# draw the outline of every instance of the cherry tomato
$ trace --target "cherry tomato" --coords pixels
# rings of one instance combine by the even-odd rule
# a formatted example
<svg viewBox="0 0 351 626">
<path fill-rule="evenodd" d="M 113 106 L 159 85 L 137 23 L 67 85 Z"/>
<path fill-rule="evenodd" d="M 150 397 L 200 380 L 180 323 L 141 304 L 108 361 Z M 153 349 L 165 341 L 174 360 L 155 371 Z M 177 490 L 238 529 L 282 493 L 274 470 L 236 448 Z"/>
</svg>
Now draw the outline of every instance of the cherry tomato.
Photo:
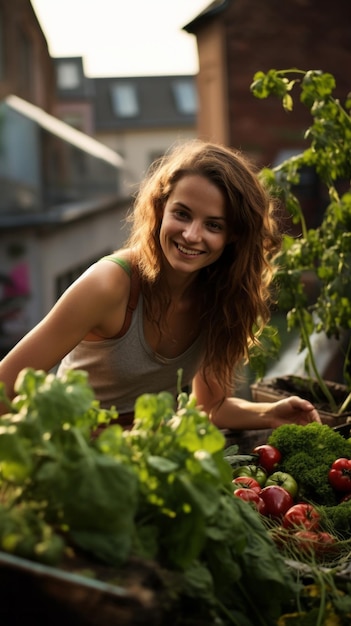
<svg viewBox="0 0 351 626">
<path fill-rule="evenodd" d="M 282 456 L 279 450 L 273 446 L 266 444 L 261 445 L 257 446 L 253 449 L 253 453 L 258 454 L 258 464 L 265 469 L 268 474 L 272 473 L 277 467 L 281 461 Z"/>
<path fill-rule="evenodd" d="M 260 485 L 255 479 L 248 476 L 238 476 L 232 480 L 235 489 L 239 488 L 239 487 L 252 489 L 258 493 L 262 490 Z"/>
<path fill-rule="evenodd" d="M 318 511 L 311 505 L 306 503 L 300 503 L 292 506 L 285 514 L 282 520 L 282 526 L 287 529 L 295 529 L 299 527 L 308 530 L 314 530 L 318 528 L 320 519 L 320 515 Z"/>
<path fill-rule="evenodd" d="M 338 491 L 345 492 L 351 492 L 351 460 L 346 458 L 339 458 L 333 462 L 329 471 L 328 476 L 329 482 L 334 489 Z"/>
<path fill-rule="evenodd" d="M 293 506 L 294 502 L 293 498 L 290 493 L 280 486 L 276 485 L 271 485 L 264 487 L 260 493 L 260 496 L 264 501 L 266 505 L 266 514 L 273 518 L 282 518 L 289 508 Z"/>
</svg>

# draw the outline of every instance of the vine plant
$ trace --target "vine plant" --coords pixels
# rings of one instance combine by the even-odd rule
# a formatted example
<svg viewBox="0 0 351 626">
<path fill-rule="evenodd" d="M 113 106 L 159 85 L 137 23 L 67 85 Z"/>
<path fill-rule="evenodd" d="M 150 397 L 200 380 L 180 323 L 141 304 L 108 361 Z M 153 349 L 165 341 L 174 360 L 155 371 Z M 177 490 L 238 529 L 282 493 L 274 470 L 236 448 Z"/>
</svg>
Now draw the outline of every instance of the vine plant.
<svg viewBox="0 0 351 626">
<path fill-rule="evenodd" d="M 297 330 L 299 338 L 299 352 L 306 350 L 305 369 L 308 380 L 315 379 L 334 413 L 342 413 L 351 402 L 351 373 L 350 368 L 351 338 L 343 354 L 343 376 L 350 394 L 339 408 L 319 370 L 311 341 L 312 333 L 325 333 L 327 337 L 339 340 L 344 333 L 350 339 L 351 319 L 351 189 L 350 185 L 351 163 L 351 93 L 347 96 L 343 105 L 333 94 L 336 80 L 333 75 L 319 71 L 305 71 L 297 69 L 276 70 L 272 69 L 266 73 L 256 72 L 250 88 L 254 96 L 262 99 L 272 95 L 281 99 L 284 108 L 288 113 L 293 110 L 295 91 L 299 90 L 301 102 L 309 109 L 312 119 L 311 124 L 304 133 L 309 146 L 298 155 L 289 158 L 274 168 L 262 168 L 260 176 L 273 195 L 280 200 L 290 214 L 294 224 L 300 224 L 301 236 L 295 238 L 287 234 L 283 235 L 282 247 L 277 259 L 277 270 L 275 279 L 278 309 L 287 313 L 287 330 Z M 295 191 L 300 179 L 302 168 L 313 168 L 327 191 L 328 202 L 320 225 L 316 228 L 307 228 L 303 209 Z M 318 296 L 311 305 L 303 279 L 306 272 L 313 273 L 318 285 Z M 338 191 L 342 180 L 345 191 Z"/>
</svg>

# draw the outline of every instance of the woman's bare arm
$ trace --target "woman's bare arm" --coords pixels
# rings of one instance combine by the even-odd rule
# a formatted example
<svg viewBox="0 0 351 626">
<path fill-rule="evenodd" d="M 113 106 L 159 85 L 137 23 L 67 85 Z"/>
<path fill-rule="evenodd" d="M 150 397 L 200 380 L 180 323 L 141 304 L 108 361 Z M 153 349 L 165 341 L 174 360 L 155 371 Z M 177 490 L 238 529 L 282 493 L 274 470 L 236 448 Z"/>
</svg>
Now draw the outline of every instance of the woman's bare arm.
<svg viewBox="0 0 351 626">
<path fill-rule="evenodd" d="M 123 269 L 108 261 L 97 264 L 80 277 L 63 295 L 40 323 L 21 339 L 18 343 L 3 359 L 0 363 L 0 381 L 4 382 L 6 391 L 9 397 L 13 397 L 13 387 L 19 372 L 26 367 L 48 371 L 58 364 L 62 358 L 80 342 L 89 332 L 94 331 L 99 333 L 104 337 L 112 336 L 118 332 L 123 323 L 130 287 L 130 279 Z"/>
<path fill-rule="evenodd" d="M 234 430 L 250 430 L 275 428 L 285 423 L 295 423 L 304 425 L 312 421 L 321 421 L 316 408 L 309 402 L 299 397 L 294 396 L 275 402 L 252 402 L 244 399 L 233 397 L 224 390 L 214 381 L 209 381 L 209 386 L 207 386 L 201 375 L 197 374 L 193 382 L 193 393 L 199 403 L 208 414 L 213 422 L 218 428 Z"/>
</svg>

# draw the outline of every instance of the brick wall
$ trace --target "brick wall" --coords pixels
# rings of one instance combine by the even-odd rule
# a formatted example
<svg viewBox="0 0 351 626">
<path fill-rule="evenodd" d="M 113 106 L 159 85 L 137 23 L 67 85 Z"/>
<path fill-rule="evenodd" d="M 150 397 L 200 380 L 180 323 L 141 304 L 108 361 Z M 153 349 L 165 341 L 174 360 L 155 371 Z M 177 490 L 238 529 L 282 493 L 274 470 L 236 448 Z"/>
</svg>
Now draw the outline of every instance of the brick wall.
<svg viewBox="0 0 351 626">
<path fill-rule="evenodd" d="M 280 69 L 297 67 L 304 70 L 317 69 L 330 72 L 335 76 L 337 84 L 336 94 L 344 99 L 351 90 L 351 5 L 350 0 L 288 0 L 231 0 L 223 11 L 221 17 L 224 26 L 228 85 L 228 139 L 230 144 L 243 148 L 254 156 L 261 165 L 271 165 L 279 150 L 303 148 L 302 131 L 311 118 L 303 105 L 297 105 L 293 114 L 288 114 L 283 111 L 280 103 L 273 98 L 261 101 L 253 97 L 249 89 L 254 73 L 259 70 Z"/>
</svg>

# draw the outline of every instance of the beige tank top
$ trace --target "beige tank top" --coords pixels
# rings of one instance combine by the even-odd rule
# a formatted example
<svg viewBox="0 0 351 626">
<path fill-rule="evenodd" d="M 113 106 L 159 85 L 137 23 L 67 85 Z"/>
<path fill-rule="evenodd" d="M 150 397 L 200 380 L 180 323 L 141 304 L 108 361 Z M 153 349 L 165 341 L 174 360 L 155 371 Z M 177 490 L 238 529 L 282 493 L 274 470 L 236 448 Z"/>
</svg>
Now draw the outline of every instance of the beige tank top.
<svg viewBox="0 0 351 626">
<path fill-rule="evenodd" d="M 129 310 L 129 314 L 131 318 L 129 328 L 123 333 L 114 338 L 97 341 L 83 341 L 63 359 L 58 369 L 57 376 L 61 377 L 67 369 L 81 369 L 86 371 L 96 396 L 102 407 L 108 409 L 114 406 L 120 414 L 133 413 L 136 398 L 145 393 L 158 393 L 166 390 L 176 397 L 178 369 L 182 369 L 182 386 L 190 385 L 193 378 L 200 367 L 203 357 L 203 339 L 201 334 L 185 352 L 174 358 L 165 358 L 153 351 L 145 340 L 143 329 L 143 301 L 141 293 L 137 298 L 135 311 Z"/>
</svg>

